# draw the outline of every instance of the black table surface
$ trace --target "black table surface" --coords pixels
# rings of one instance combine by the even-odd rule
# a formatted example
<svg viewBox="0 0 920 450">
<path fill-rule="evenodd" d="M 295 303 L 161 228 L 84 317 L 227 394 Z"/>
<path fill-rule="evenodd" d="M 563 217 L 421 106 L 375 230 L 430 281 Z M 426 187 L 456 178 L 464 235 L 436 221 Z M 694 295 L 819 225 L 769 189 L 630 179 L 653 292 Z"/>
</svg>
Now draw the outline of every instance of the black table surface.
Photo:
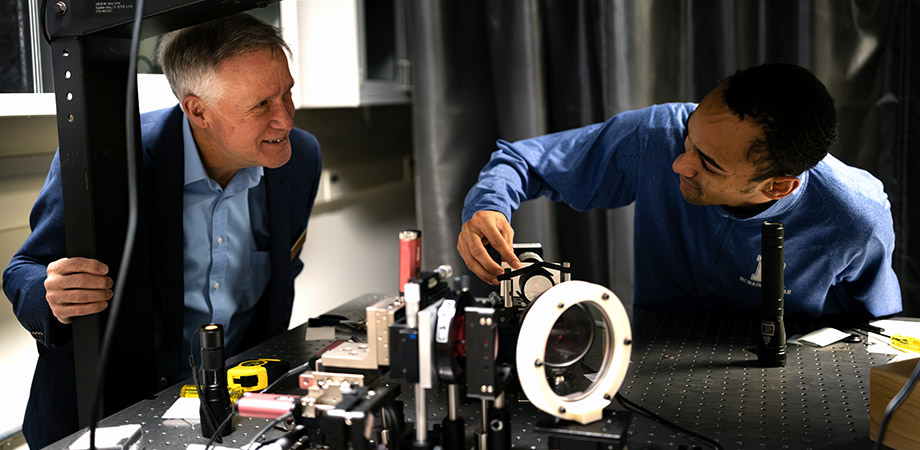
<svg viewBox="0 0 920 450">
<path fill-rule="evenodd" d="M 667 310 L 636 308 L 632 313 L 633 346 L 630 366 L 619 394 L 673 423 L 715 440 L 725 449 L 869 449 L 869 374 L 871 366 L 888 363 L 889 356 L 867 352 L 865 344 L 840 342 L 823 348 L 790 345 L 785 368 L 758 368 L 756 355 L 746 350 L 756 346 L 760 319 L 755 313 Z M 154 399 L 144 400 L 101 421 L 99 427 L 141 423 L 144 434 L 142 444 L 149 450 L 185 447 L 189 444 L 206 444 L 197 422 L 159 418 L 177 400 L 181 383 L 161 391 Z M 260 357 L 280 358 L 294 366 L 306 361 L 332 341 L 305 340 L 307 326 L 302 325 L 236 356 L 229 363 Z M 700 445 L 645 417 L 635 414 L 626 434 L 628 449 L 690 449 Z M 534 423 L 546 415 L 527 403 L 508 401 L 512 416 L 512 446 L 523 449 L 547 448 L 547 437 L 533 431 Z M 234 418 L 235 431 L 224 439 L 224 446 L 240 448 L 269 421 L 261 419 Z M 447 395 L 440 389 L 431 389 L 427 397 L 428 425 L 439 423 L 447 413 Z M 364 307 L 386 297 L 370 294 L 358 298 L 332 312 L 358 319 L 364 316 Z M 480 422 L 480 400 L 473 399 L 463 404 L 460 411 L 467 425 L 468 444 L 473 447 L 472 431 Z M 818 322 L 787 320 L 787 334 L 807 333 L 821 326 Z M 412 388 L 404 385 L 400 398 L 406 402 L 405 417 L 414 421 L 414 401 Z M 273 391 L 280 393 L 302 394 L 293 378 Z M 48 447 L 65 449 L 82 434 L 83 430 Z M 346 340 L 355 332 L 338 326 L 335 337 Z M 265 435 L 270 438 L 282 433 L 273 429 Z"/>
</svg>

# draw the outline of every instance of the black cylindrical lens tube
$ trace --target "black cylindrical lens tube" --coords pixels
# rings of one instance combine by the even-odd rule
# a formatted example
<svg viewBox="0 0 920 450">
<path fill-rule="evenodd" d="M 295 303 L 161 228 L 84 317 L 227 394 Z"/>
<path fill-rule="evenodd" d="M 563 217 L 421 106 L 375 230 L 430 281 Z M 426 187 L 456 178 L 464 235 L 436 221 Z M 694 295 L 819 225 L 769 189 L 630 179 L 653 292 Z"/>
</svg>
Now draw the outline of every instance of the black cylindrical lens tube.
<svg viewBox="0 0 920 450">
<path fill-rule="evenodd" d="M 201 385 L 200 422 L 203 437 L 209 438 L 214 434 L 215 430 L 232 412 L 228 390 L 224 357 L 223 336 L 222 326 L 218 324 L 209 324 L 200 327 L 199 332 L 201 352 Z M 220 435 L 225 436 L 232 432 L 233 426 L 225 426 Z"/>
<path fill-rule="evenodd" d="M 762 250 L 761 255 L 762 277 L 762 301 L 760 333 L 761 337 L 758 355 L 759 362 L 762 367 L 781 367 L 786 365 L 786 335 L 783 321 L 784 309 L 784 228 L 783 223 L 771 222 L 763 222 L 762 227 Z"/>
</svg>

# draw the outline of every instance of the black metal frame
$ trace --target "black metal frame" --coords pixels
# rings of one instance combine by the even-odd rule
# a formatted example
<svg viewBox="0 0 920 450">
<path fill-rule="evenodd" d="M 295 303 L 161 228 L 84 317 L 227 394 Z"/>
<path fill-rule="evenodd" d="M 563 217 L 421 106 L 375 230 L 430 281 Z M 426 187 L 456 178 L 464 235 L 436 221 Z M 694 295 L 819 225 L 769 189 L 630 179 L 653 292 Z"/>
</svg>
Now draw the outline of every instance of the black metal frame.
<svg viewBox="0 0 920 450">
<path fill-rule="evenodd" d="M 126 99 L 131 24 L 134 16 L 134 0 L 104 2 L 58 1 L 49 5 L 43 19 L 51 40 L 53 77 L 55 86 L 67 249 L 68 256 L 91 257 L 107 263 L 113 279 L 118 272 L 127 224 L 125 104 L 127 100 L 137 103 L 137 98 Z M 103 330 L 108 318 L 105 313 L 75 318 L 73 324 L 73 341 L 80 426 L 87 426 L 91 420 L 89 388 L 98 375 L 106 376 L 101 412 L 107 416 L 124 406 L 122 394 L 155 393 L 157 388 L 155 361 L 149 356 L 154 354 L 153 315 L 154 306 L 149 281 L 134 276 L 126 291 L 118 333 L 131 332 L 131 338 L 119 344 L 134 351 L 113 351 L 115 356 L 103 375 L 96 373 Z M 143 36 L 148 37 L 267 4 L 267 0 L 159 0 L 145 9 Z M 135 273 L 142 273 L 147 261 L 131 262 Z M 137 149 L 141 151 L 139 118 L 135 118 Z M 143 234 L 139 233 L 136 247 L 145 246 Z"/>
</svg>

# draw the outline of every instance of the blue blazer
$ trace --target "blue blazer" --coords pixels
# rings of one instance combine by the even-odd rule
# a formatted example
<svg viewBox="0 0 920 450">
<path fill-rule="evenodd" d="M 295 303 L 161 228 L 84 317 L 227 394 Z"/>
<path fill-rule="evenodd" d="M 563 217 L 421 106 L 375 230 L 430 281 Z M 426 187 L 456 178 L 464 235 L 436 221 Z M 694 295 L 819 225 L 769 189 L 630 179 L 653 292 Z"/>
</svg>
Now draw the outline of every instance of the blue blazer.
<svg viewBox="0 0 920 450">
<path fill-rule="evenodd" d="M 3 273 L 3 287 L 21 324 L 36 338 L 39 355 L 23 426 L 23 432 L 31 448 L 42 448 L 78 430 L 72 337 L 70 326 L 61 324 L 52 314 L 45 298 L 44 281 L 48 264 L 67 255 L 66 251 L 59 153 L 55 155 L 48 176 L 30 215 L 31 234 Z M 184 176 L 182 120 L 186 118 L 178 106 L 140 116 L 143 153 L 141 184 L 141 218 L 147 221 L 139 229 L 135 253 L 142 253 L 150 270 L 131 270 L 132 281 L 144 276 L 143 284 L 152 287 L 153 296 L 156 369 L 161 389 L 180 381 L 179 375 L 187 364 L 188 348 L 182 348 L 184 303 L 183 266 L 183 219 L 182 215 Z M 292 154 L 288 163 L 277 169 L 265 169 L 264 174 L 269 220 L 269 242 L 256 243 L 270 251 L 271 271 L 269 284 L 254 310 L 254 316 L 239 348 L 245 349 L 287 329 L 293 303 L 294 279 L 304 266 L 299 259 L 298 238 L 305 232 L 316 194 L 321 170 L 321 154 L 316 137 L 295 127 L 290 134 Z M 122 399 L 125 407 L 153 393 L 137 392 L 136 397 Z"/>
</svg>

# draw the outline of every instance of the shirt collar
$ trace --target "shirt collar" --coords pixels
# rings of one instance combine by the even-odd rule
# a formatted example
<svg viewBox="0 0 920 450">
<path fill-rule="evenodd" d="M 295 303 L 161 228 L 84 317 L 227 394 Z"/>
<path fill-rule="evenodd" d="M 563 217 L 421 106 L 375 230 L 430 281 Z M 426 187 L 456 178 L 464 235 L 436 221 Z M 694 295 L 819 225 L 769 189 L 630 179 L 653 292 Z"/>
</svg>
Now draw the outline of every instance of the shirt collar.
<svg viewBox="0 0 920 450">
<path fill-rule="evenodd" d="M 220 190 L 219 184 L 215 181 L 209 178 L 203 166 L 198 149 L 191 130 L 187 116 L 183 122 L 183 139 L 185 171 L 184 185 L 187 186 L 199 181 L 206 181 L 210 188 L 216 191 Z M 234 188 L 245 189 L 253 187 L 259 183 L 264 173 L 263 167 L 253 167 L 245 168 L 236 173 L 228 184 L 227 189 L 231 189 L 231 184 Z"/>
</svg>

